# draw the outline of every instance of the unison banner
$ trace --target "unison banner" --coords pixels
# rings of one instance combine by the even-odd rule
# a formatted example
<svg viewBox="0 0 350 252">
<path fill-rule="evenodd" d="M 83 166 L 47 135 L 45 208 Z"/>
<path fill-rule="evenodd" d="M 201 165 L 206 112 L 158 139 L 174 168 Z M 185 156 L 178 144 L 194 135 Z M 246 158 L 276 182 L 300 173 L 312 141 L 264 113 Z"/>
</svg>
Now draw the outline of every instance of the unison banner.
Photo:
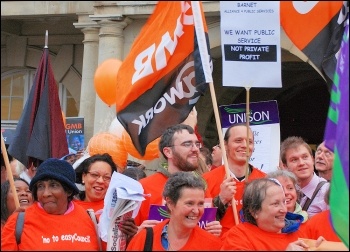
<svg viewBox="0 0 350 252">
<path fill-rule="evenodd" d="M 280 140 L 280 125 L 277 101 L 273 100 L 274 101 L 252 102 L 250 104 L 250 108 L 249 125 L 253 132 L 254 140 L 254 148 L 253 153 L 249 161 L 250 164 L 266 173 L 277 169 L 279 162 Z M 221 115 L 221 120 L 223 133 L 224 135 L 227 129 L 233 124 L 246 123 L 246 103 L 240 104 L 232 104 L 219 106 L 219 110 Z"/>
</svg>

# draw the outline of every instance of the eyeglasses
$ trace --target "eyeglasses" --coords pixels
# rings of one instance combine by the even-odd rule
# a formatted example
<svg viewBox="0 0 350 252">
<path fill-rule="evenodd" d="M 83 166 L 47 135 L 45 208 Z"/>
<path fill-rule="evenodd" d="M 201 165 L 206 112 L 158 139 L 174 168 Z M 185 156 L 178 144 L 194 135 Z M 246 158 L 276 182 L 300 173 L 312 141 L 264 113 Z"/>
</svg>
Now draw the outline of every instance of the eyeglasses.
<svg viewBox="0 0 350 252">
<path fill-rule="evenodd" d="M 97 173 L 88 172 L 86 173 L 90 174 L 91 177 L 95 180 L 99 179 L 101 176 L 102 178 L 105 182 L 110 182 L 111 178 L 111 176 L 109 176 L 103 175 L 103 176 Z"/>
<path fill-rule="evenodd" d="M 186 148 L 191 148 L 195 146 L 195 147 L 199 149 L 200 148 L 202 147 L 202 144 L 199 142 L 185 141 L 187 142 L 184 142 L 179 145 L 172 145 L 168 147 L 178 146 L 182 146 Z"/>
</svg>

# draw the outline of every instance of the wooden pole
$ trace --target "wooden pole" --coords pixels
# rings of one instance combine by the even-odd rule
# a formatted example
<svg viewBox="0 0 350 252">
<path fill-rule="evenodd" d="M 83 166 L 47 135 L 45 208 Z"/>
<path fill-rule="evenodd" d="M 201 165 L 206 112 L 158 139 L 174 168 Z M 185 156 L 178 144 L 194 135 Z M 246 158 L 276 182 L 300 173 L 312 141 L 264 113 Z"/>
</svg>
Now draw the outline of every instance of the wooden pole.
<svg viewBox="0 0 350 252">
<path fill-rule="evenodd" d="M 17 192 L 15 187 L 14 182 L 12 171 L 10 165 L 6 148 L 2 133 L 1 134 L 1 147 L 2 153 L 5 163 L 7 174 L 8 179 L 10 183 L 10 188 L 14 196 L 14 199 L 16 208 L 19 208 L 20 206 L 18 197 Z"/>
<path fill-rule="evenodd" d="M 217 129 L 220 143 L 220 147 L 222 151 L 222 156 L 224 161 L 224 165 L 227 178 L 231 177 L 230 172 L 228 165 L 228 162 L 226 154 L 226 150 L 224 144 L 224 138 L 223 136 L 221 123 L 218 110 L 216 97 L 213 83 L 211 81 L 209 84 L 212 101 L 214 112 Z M 235 224 L 238 225 L 239 221 L 236 208 L 235 197 L 233 197 L 232 202 L 232 207 L 234 216 Z"/>
<path fill-rule="evenodd" d="M 191 1 L 191 4 L 193 12 L 194 20 L 195 30 L 197 37 L 199 48 L 200 53 L 202 61 L 205 78 L 207 83 L 209 83 L 210 90 L 214 112 L 220 143 L 220 147 L 222 151 L 222 155 L 224 160 L 225 169 L 227 178 L 231 177 L 230 176 L 230 172 L 227 159 L 226 152 L 224 144 L 223 139 L 222 129 L 219 115 L 214 87 L 214 86 L 211 74 L 211 70 L 209 64 L 209 58 L 208 51 L 203 24 L 202 13 L 200 9 L 199 1 Z M 239 222 L 236 207 L 235 199 L 233 196 L 232 202 L 232 206 L 235 223 L 237 225 Z"/>
<path fill-rule="evenodd" d="M 246 182 L 248 182 L 249 170 L 249 159 L 250 155 L 249 146 L 249 121 L 250 111 L 249 107 L 250 99 L 250 87 L 246 87 L 246 119 L 247 133 L 246 150 L 247 159 L 246 164 L 246 169 L 245 178 Z"/>
</svg>

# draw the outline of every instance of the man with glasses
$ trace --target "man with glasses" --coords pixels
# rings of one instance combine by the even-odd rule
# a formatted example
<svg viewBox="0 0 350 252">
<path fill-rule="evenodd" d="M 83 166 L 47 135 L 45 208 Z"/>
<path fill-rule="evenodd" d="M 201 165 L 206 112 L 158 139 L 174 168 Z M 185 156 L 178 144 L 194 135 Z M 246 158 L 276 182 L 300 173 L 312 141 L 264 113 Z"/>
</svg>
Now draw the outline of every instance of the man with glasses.
<svg viewBox="0 0 350 252">
<path fill-rule="evenodd" d="M 181 171 L 190 172 L 195 172 L 199 166 L 199 152 L 201 145 L 196 135 L 194 130 L 191 126 L 183 124 L 178 124 L 168 128 L 163 134 L 160 139 L 159 145 L 159 149 L 166 162 L 162 164 L 158 167 L 157 172 L 139 181 L 143 186 L 145 194 L 150 194 L 151 196 L 146 198 L 142 203 L 138 214 L 135 219 L 135 223 L 139 226 L 139 230 L 146 227 L 152 227 L 160 221 L 154 220 L 148 220 L 149 211 L 152 204 L 159 205 L 164 205 L 164 201 L 162 195 L 163 189 L 166 182 L 171 174 Z M 216 235 L 220 235 L 221 231 L 221 226 L 218 220 L 207 224 L 205 229 L 209 232 Z"/>
<path fill-rule="evenodd" d="M 243 193 L 246 182 L 254 179 L 266 177 L 266 174 L 258 169 L 249 164 L 249 172 L 248 179 L 246 178 L 247 162 L 247 157 L 250 158 L 254 149 L 253 131 L 249 127 L 249 138 L 247 139 L 247 128 L 246 124 L 232 124 L 227 130 L 224 137 L 224 142 L 228 163 L 228 167 L 230 171 L 230 178 L 226 177 L 225 165 L 222 165 L 211 171 L 203 174 L 203 178 L 207 181 L 208 187 L 206 193 L 206 197 L 213 198 L 213 202 L 214 206 L 218 207 L 217 217 L 223 227 L 222 234 L 223 235 L 231 228 L 235 225 L 235 220 L 232 205 L 232 199 L 235 198 L 236 210 L 237 216 L 239 220 L 239 212 L 242 208 Z M 247 151 L 247 140 L 250 148 Z"/>
<path fill-rule="evenodd" d="M 332 176 L 333 169 L 334 153 L 325 146 L 325 142 L 323 141 L 317 148 L 316 152 L 315 153 L 315 167 L 318 172 L 319 177 L 326 179 L 328 181 L 330 181 Z"/>
</svg>

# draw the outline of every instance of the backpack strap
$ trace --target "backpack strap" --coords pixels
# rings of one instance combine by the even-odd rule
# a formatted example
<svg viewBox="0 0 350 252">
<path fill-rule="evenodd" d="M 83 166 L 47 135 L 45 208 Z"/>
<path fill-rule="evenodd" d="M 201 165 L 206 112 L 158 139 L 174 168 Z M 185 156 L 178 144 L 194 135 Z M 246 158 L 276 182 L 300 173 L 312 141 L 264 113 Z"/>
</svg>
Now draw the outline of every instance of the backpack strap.
<svg viewBox="0 0 350 252">
<path fill-rule="evenodd" d="M 314 199 L 320 189 L 327 181 L 322 181 L 318 183 L 317 187 L 316 187 L 314 192 L 310 200 L 310 198 L 307 199 L 302 208 L 302 210 L 307 211 L 310 205 Z"/>
<path fill-rule="evenodd" d="M 95 229 L 97 237 L 99 249 L 99 251 L 102 251 L 101 239 L 100 239 L 98 231 L 98 227 L 97 223 L 98 225 L 97 219 L 95 213 L 93 209 L 87 209 L 87 212 L 89 215 L 94 224 Z"/>
<path fill-rule="evenodd" d="M 144 248 L 143 252 L 144 251 L 152 251 L 153 245 L 153 228 L 149 227 L 146 227 L 146 238 Z"/>
<path fill-rule="evenodd" d="M 19 213 L 17 217 L 15 229 L 15 232 L 16 242 L 18 246 L 21 242 L 21 235 L 23 231 L 24 220 L 24 216 L 25 212 L 19 212 Z"/>
</svg>

